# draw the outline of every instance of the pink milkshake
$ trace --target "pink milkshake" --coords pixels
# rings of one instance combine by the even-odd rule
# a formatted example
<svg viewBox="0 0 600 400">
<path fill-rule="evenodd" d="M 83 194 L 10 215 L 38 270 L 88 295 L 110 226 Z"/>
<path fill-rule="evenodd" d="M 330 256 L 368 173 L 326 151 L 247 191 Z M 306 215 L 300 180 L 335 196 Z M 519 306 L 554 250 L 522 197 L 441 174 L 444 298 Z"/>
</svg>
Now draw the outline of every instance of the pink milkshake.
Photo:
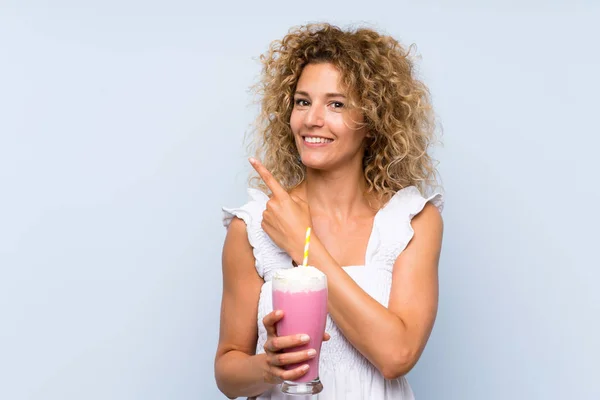
<svg viewBox="0 0 600 400">
<path fill-rule="evenodd" d="M 281 388 L 284 393 L 295 394 L 315 394 L 321 392 L 322 388 L 319 378 L 319 356 L 325 328 L 327 313 L 327 283 L 326 276 L 316 268 L 299 266 L 294 268 L 277 270 L 272 280 L 273 298 L 273 310 L 284 310 L 284 317 L 278 322 L 276 327 L 278 336 L 283 336 L 299 334 L 309 334 L 310 340 L 307 344 L 285 350 L 291 352 L 311 349 L 315 349 L 317 353 L 315 357 L 303 363 L 289 365 L 285 369 L 293 369 L 305 364 L 309 364 L 309 371 L 295 382 L 285 381 Z"/>
</svg>

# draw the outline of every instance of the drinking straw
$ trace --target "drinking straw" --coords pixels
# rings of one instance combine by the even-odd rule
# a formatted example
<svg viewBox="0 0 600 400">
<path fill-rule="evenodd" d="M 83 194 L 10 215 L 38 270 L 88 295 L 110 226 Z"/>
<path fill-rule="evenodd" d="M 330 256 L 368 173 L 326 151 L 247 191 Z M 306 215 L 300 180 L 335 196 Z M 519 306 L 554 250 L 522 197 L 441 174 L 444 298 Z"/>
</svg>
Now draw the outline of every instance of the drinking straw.
<svg viewBox="0 0 600 400">
<path fill-rule="evenodd" d="M 306 231 L 306 235 L 304 253 L 304 257 L 303 264 L 301 264 L 305 267 L 307 266 L 309 245 L 310 241 L 310 235 L 311 229 L 309 226 Z"/>
</svg>

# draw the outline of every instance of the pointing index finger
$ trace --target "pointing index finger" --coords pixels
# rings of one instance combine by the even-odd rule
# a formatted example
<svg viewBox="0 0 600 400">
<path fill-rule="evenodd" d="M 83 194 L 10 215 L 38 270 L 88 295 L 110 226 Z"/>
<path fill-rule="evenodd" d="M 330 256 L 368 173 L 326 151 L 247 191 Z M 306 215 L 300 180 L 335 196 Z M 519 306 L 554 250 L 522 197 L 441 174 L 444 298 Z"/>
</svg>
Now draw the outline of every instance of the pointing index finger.
<svg viewBox="0 0 600 400">
<path fill-rule="evenodd" d="M 249 161 L 253 167 L 267 186 L 276 197 L 283 197 L 288 195 L 287 191 L 283 188 L 270 172 L 261 162 L 254 158 L 250 158 Z"/>
</svg>

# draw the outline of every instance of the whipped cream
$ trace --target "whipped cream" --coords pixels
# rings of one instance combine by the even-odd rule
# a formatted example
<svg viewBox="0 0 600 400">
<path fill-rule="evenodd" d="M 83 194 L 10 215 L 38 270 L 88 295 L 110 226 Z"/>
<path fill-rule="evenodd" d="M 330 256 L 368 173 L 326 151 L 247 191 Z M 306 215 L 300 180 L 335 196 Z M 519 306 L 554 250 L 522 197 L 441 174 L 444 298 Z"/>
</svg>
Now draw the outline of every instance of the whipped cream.
<svg viewBox="0 0 600 400">
<path fill-rule="evenodd" d="M 324 274 L 316 268 L 311 266 L 300 266 L 292 268 L 276 270 L 272 280 L 273 290 L 277 290 L 287 292 L 292 292 L 315 291 L 322 290 L 327 288 L 327 282 L 326 275 Z"/>
</svg>

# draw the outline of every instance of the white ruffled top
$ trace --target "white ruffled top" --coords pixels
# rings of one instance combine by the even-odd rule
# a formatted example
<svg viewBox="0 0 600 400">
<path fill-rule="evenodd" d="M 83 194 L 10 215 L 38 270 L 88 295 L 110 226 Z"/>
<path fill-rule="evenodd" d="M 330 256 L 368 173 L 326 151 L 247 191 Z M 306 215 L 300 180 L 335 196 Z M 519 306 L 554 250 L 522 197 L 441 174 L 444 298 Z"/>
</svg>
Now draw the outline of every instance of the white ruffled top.
<svg viewBox="0 0 600 400">
<path fill-rule="evenodd" d="M 412 186 L 398 191 L 383 208 L 377 212 L 367 247 L 364 266 L 347 266 L 343 268 L 367 293 L 387 308 L 389 299 L 393 265 L 398 256 L 407 246 L 414 234 L 411 224 L 411 219 L 422 210 L 427 202 L 431 202 L 441 211 L 443 207 L 443 199 L 439 193 L 425 199 L 416 187 Z M 322 346 L 319 367 L 319 377 L 325 389 L 317 396 L 321 400 L 414 400 L 413 393 L 405 377 L 392 380 L 385 379 L 379 371 L 348 342 L 328 315 L 326 329 L 332 338 Z M 248 189 L 249 201 L 239 208 L 223 208 L 223 223 L 227 228 L 234 216 L 246 222 L 249 241 L 253 249 L 256 269 L 259 275 L 264 281 L 259 299 L 257 320 L 258 324 L 258 339 L 256 349 L 257 354 L 264 352 L 263 348 L 267 335 L 261 319 L 272 310 L 271 280 L 275 270 L 282 268 L 293 268 L 292 261 L 288 254 L 279 248 L 261 228 L 262 214 L 269 199 L 265 193 L 255 189 Z M 285 396 L 278 385 L 256 398 L 262 400 L 299 399 L 298 396 Z"/>
</svg>

